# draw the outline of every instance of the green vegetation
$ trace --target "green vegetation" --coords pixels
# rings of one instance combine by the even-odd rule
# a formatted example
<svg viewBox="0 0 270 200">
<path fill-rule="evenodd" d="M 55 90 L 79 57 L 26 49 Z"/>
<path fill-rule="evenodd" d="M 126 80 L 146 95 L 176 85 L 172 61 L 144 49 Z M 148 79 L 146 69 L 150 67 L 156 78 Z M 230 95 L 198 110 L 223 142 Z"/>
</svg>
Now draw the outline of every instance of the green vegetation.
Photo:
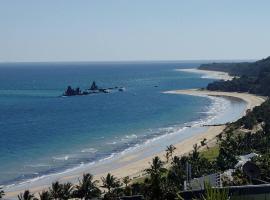
<svg viewBox="0 0 270 200">
<path fill-rule="evenodd" d="M 3 190 L 2 189 L 1 187 L 0 189 L 0 199 L 4 199 L 3 198 L 5 194 Z"/>
<path fill-rule="evenodd" d="M 74 196 L 78 197 L 78 198 L 87 200 L 90 199 L 98 197 L 101 195 L 101 191 L 100 190 L 97 186 L 98 181 L 93 181 L 93 176 L 90 174 L 84 174 L 82 180 L 79 180 L 79 182 L 77 186 L 75 186 Z"/>
<path fill-rule="evenodd" d="M 47 191 L 41 191 L 43 192 L 39 193 L 39 199 L 42 200 L 52 200 L 52 198 L 49 192 Z"/>
<path fill-rule="evenodd" d="M 37 199 L 33 196 L 35 195 L 29 192 L 31 191 L 27 190 L 25 192 L 18 195 L 18 199 L 21 200 L 34 200 Z"/>
<path fill-rule="evenodd" d="M 101 178 L 101 187 L 106 189 L 102 192 L 98 186 L 98 181 L 94 181 L 92 174 L 84 174 L 76 186 L 70 183 L 64 183 L 54 182 L 49 189 L 41 192 L 36 195 L 27 190 L 19 195 L 18 196 L 18 200 L 52 200 L 83 199 L 87 200 L 92 199 L 115 200 L 122 196 L 139 195 L 143 195 L 146 200 L 160 200 L 181 199 L 179 194 L 183 189 L 183 183 L 186 178 L 186 172 L 185 170 L 187 161 L 193 165 L 192 171 L 193 177 L 199 177 L 213 172 L 212 163 L 198 153 L 198 146 L 194 145 L 193 151 L 187 156 L 177 157 L 179 156 L 172 156 L 175 147 L 171 145 L 167 149 L 170 153 L 169 163 L 170 161 L 170 166 L 167 170 L 164 165 L 165 163 L 158 157 L 153 158 L 152 162 L 149 168 L 145 170 L 146 174 L 139 182 L 132 182 L 129 177 L 125 177 L 121 180 L 110 174 L 110 173 L 106 176 Z"/>
<path fill-rule="evenodd" d="M 206 200 L 227 200 L 229 199 L 229 195 L 227 190 L 225 189 L 216 188 L 212 188 L 209 184 L 205 183 L 206 190 L 204 196 L 203 194 L 201 199 Z"/>
<path fill-rule="evenodd" d="M 167 164 L 169 161 L 169 160 L 173 158 L 173 154 L 176 149 L 177 148 L 172 145 L 168 146 L 167 147 L 165 156 Z"/>
<path fill-rule="evenodd" d="M 213 161 L 218 157 L 219 153 L 219 146 L 217 145 L 212 147 L 211 147 L 201 152 L 200 151 L 200 155 L 210 161 Z"/>
<path fill-rule="evenodd" d="M 233 169 L 238 161 L 238 156 L 254 152 L 260 155 L 256 157 L 252 158 L 251 162 L 257 165 L 260 170 L 260 176 L 257 178 L 264 181 L 269 181 L 270 173 L 270 121 L 267 116 L 270 110 L 270 100 L 267 100 L 264 104 L 255 108 L 244 117 L 235 122 L 230 124 L 218 137 L 218 145 L 207 149 L 199 153 L 199 145 L 194 145 L 192 150 L 188 155 L 180 156 L 173 156 L 174 146 L 168 146 L 166 151 L 168 155 L 168 168 L 165 168 L 165 163 L 158 157 L 153 158 L 152 162 L 149 168 L 145 170 L 146 176 L 137 181 L 131 181 L 129 177 L 125 177 L 121 180 L 110 174 L 101 178 L 101 187 L 106 189 L 101 191 L 98 185 L 98 181 L 94 181 L 92 174 L 84 174 L 77 186 L 70 183 L 63 183 L 56 182 L 52 184 L 48 191 L 44 191 L 34 196 L 30 191 L 26 191 L 18 196 L 19 199 L 26 199 L 30 200 L 35 199 L 38 195 L 40 200 L 48 200 L 55 199 L 59 200 L 74 199 L 93 199 L 116 200 L 119 196 L 139 195 L 143 195 L 146 200 L 162 200 L 181 199 L 181 192 L 184 188 L 183 184 L 187 177 L 186 170 L 186 164 L 188 163 L 192 166 L 191 171 L 191 178 L 197 178 L 206 175 L 218 172 L 222 172 L 228 169 Z M 254 182 L 245 175 L 241 169 L 236 169 L 233 175 L 233 180 L 228 180 L 223 184 L 228 185 L 240 185 L 251 184 Z M 214 189 L 209 186 L 203 195 L 200 199 L 228 199 L 228 192 L 220 189 Z M 200 144 L 206 146 L 204 139 Z M 256 130 L 254 132 L 254 127 L 261 127 Z"/>
<path fill-rule="evenodd" d="M 119 196 L 121 196 L 121 192 L 122 192 L 120 189 L 121 184 L 119 180 L 115 177 L 109 173 L 108 173 L 106 177 L 102 177 L 101 179 L 103 184 L 101 187 L 106 188 L 108 192 L 104 195 L 104 200 L 107 199 L 105 200 L 115 199 Z"/>
<path fill-rule="evenodd" d="M 195 144 L 192 151 L 188 154 L 180 157 L 172 155 L 176 149 L 173 145 L 167 146 L 165 157 L 169 167 L 165 169 L 165 163 L 158 157 L 153 158 L 152 162 L 149 168 L 145 170 L 146 175 L 137 181 L 131 181 L 129 177 L 125 177 L 121 180 L 110 174 L 101 178 L 103 192 L 98 186 L 98 181 L 94 181 L 92 174 L 84 174 L 77 186 L 70 183 L 62 183 L 56 182 L 52 184 L 48 191 L 42 191 L 39 195 L 38 199 L 43 200 L 90 199 L 94 199 L 115 200 L 122 196 L 137 195 L 143 195 L 146 200 L 162 200 L 181 199 L 181 193 L 184 187 L 184 182 L 187 178 L 186 165 L 191 164 L 191 178 L 198 178 L 202 176 L 225 171 L 229 169 L 234 169 L 239 157 L 244 154 L 255 153 L 259 155 L 251 159 L 251 163 L 255 164 L 259 169 L 260 173 L 257 180 L 253 180 L 246 175 L 240 168 L 235 169 L 232 175 L 232 179 L 225 180 L 224 185 L 237 185 L 254 184 L 259 179 L 263 181 L 269 181 L 270 173 L 270 120 L 269 116 L 270 110 L 270 100 L 268 99 L 260 106 L 256 107 L 245 116 L 233 123 L 229 124 L 226 128 L 217 138 L 217 146 L 212 147 L 202 152 L 199 152 L 199 146 Z M 208 85 L 208 89 L 215 90 L 229 91 L 252 92 L 257 94 L 270 95 L 270 57 L 266 59 L 252 63 L 240 63 L 201 65 L 201 69 L 225 71 L 241 77 L 231 81 L 215 82 Z M 229 199 L 228 191 L 220 189 L 216 189 L 206 185 L 205 193 L 199 198 L 204 200 L 221 199 Z M 19 200 L 33 200 L 37 198 L 30 191 L 26 191 L 17 196 Z M 205 139 L 200 142 L 201 147 L 207 145 Z M 4 193 L 0 188 L 0 199 L 3 198 Z"/>
<path fill-rule="evenodd" d="M 149 175 L 145 175 L 143 176 L 137 177 L 132 180 L 131 183 L 131 184 L 135 183 L 139 183 L 140 184 L 144 182 L 145 180 L 146 179 L 151 177 Z"/>
<path fill-rule="evenodd" d="M 199 69 L 214 70 L 228 72 L 230 75 L 239 76 L 239 78 L 235 78 L 230 81 L 217 81 L 210 83 L 207 87 L 208 90 L 224 91 L 243 92 L 248 92 L 268 96 L 270 95 L 270 57 L 255 62 L 247 63 L 220 63 L 204 64 L 199 67 Z"/>
<path fill-rule="evenodd" d="M 237 161 L 237 157 L 240 155 L 246 154 L 254 152 L 260 155 L 255 161 L 259 164 L 270 166 L 268 162 L 268 158 L 270 143 L 270 121 L 268 116 L 270 109 L 270 100 L 268 100 L 261 105 L 261 106 L 254 108 L 254 110 L 236 122 L 228 126 L 224 133 L 222 135 L 220 139 L 220 150 L 219 155 L 217 159 L 217 164 L 220 169 L 225 169 L 232 168 Z M 262 174 L 260 178 L 263 180 L 267 180 L 263 177 L 269 172 L 264 172 L 264 170 L 261 170 Z M 257 126 L 261 127 L 255 132 L 252 132 L 253 126 Z M 241 132 L 242 128 L 246 128 L 246 130 Z M 265 166 L 262 168 L 266 168 Z"/>
<path fill-rule="evenodd" d="M 199 69 L 206 70 L 210 70 L 226 72 L 233 76 L 245 76 L 256 77 L 260 74 L 262 70 L 265 71 L 268 69 L 269 69 L 270 61 L 270 57 L 254 62 L 250 62 L 230 63 L 218 63 L 202 64 L 199 68 Z"/>
</svg>

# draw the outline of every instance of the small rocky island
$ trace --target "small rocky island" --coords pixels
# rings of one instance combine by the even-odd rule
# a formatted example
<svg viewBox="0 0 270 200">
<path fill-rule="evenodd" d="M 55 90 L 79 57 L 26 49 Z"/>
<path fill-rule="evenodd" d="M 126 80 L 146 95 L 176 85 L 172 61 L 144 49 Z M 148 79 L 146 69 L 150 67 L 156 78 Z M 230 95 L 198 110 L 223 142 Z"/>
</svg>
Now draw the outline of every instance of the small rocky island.
<svg viewBox="0 0 270 200">
<path fill-rule="evenodd" d="M 123 87 L 117 87 L 119 86 L 107 88 L 102 88 L 98 87 L 95 81 L 94 80 L 89 88 L 83 91 L 78 87 L 77 88 L 73 88 L 70 86 L 69 85 L 63 95 L 64 96 L 72 96 L 87 95 L 101 93 L 109 93 L 113 91 L 117 91 L 121 92 L 125 91 L 125 88 Z"/>
</svg>

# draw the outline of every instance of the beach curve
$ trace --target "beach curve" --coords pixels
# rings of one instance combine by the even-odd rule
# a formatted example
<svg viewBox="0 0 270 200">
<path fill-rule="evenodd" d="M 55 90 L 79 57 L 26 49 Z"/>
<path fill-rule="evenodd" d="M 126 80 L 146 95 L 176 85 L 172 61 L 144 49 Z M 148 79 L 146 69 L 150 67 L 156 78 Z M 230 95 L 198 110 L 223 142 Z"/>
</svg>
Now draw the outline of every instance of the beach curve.
<svg viewBox="0 0 270 200">
<path fill-rule="evenodd" d="M 117 161 L 123 166 L 115 169 L 108 169 L 105 173 L 95 174 L 95 179 L 99 180 L 103 176 L 105 176 L 108 172 L 120 178 L 127 176 L 134 178 L 142 177 L 145 173 L 144 171 L 148 166 L 154 156 L 158 156 L 164 160 L 164 151 L 142 159 L 138 159 L 137 161 L 131 161 L 140 157 L 140 153 L 136 154 L 123 156 Z M 194 89 L 190 89 L 186 90 L 178 90 L 168 91 L 162 92 L 166 94 L 177 95 L 184 95 L 205 96 L 228 97 L 232 97 L 241 99 L 247 103 L 245 111 L 252 109 L 256 106 L 258 106 L 265 101 L 265 98 L 251 94 L 244 93 L 226 92 L 220 92 L 204 90 Z M 209 126 L 206 130 L 199 133 L 176 144 L 172 143 L 176 148 L 175 155 L 180 156 L 188 153 L 192 151 L 193 145 L 198 143 L 205 138 L 209 141 L 213 140 L 213 139 L 225 129 L 226 125 L 219 125 L 217 126 Z M 63 182 L 71 181 L 72 182 L 78 180 L 78 177 L 82 176 L 82 173 L 78 174 L 74 174 L 70 176 L 64 176 L 59 178 L 58 181 Z M 32 192 L 36 193 L 48 188 L 49 184 L 43 185 L 36 185 L 33 183 L 30 188 Z M 5 194 L 7 198 L 14 197 L 23 190 L 16 190 L 14 191 L 9 191 Z M 90 171 L 86 169 L 84 172 L 86 173 Z"/>
<path fill-rule="evenodd" d="M 141 158 L 139 153 L 131 155 L 120 156 L 122 157 L 117 161 L 120 163 L 121 167 L 113 169 L 108 168 L 106 171 L 107 172 L 95 174 L 95 179 L 99 180 L 101 176 L 105 176 L 108 172 L 120 178 L 127 176 L 134 178 L 140 177 L 144 175 L 144 171 L 148 166 L 154 156 L 158 156 L 164 159 L 164 151 L 147 157 L 145 158 Z M 240 99 L 246 102 L 247 104 L 244 112 L 257 106 L 264 102 L 265 98 L 250 94 L 245 93 L 225 92 L 220 92 L 196 89 L 188 89 L 186 90 L 179 90 L 167 91 L 163 92 L 164 94 L 179 95 L 207 96 L 224 97 L 232 97 Z M 217 126 L 213 126 L 207 127 L 207 130 L 203 131 L 176 144 L 173 141 L 172 144 L 177 148 L 174 154 L 180 156 L 189 153 L 192 149 L 194 144 L 198 143 L 205 138 L 210 141 L 214 138 L 225 129 L 226 125 L 221 125 Z M 83 173 L 91 173 L 91 170 L 86 168 L 83 172 L 78 173 L 70 175 L 64 175 L 56 179 L 61 182 L 65 182 L 69 181 L 75 183 L 78 181 L 78 177 L 81 177 Z M 36 185 L 33 181 L 33 184 L 30 184 L 28 188 L 23 188 L 25 189 L 29 189 L 33 192 L 36 193 L 48 188 L 52 182 L 46 182 L 46 184 Z M 18 190 L 9 190 L 6 194 L 6 198 L 12 198 L 17 196 L 23 189 L 22 188 Z M 201 70 L 195 69 L 201 74 L 208 73 L 209 79 L 214 72 L 202 72 L 206 70 Z M 222 77 L 218 78 L 222 80 Z M 229 76 L 228 74 L 225 76 Z"/>
<path fill-rule="evenodd" d="M 224 92 L 214 92 L 206 90 L 191 89 L 187 90 L 181 90 L 167 91 L 163 93 L 170 94 L 180 94 L 184 95 L 205 96 L 211 96 L 228 97 L 232 97 L 240 99 L 246 102 L 247 104 L 245 111 L 251 110 L 255 107 L 261 105 L 265 101 L 265 97 L 258 96 L 251 94 L 244 93 Z M 190 138 L 184 140 L 179 143 L 173 145 L 177 148 L 174 155 L 182 155 L 191 151 L 193 147 L 193 145 L 204 139 L 205 137 L 208 141 L 212 139 L 224 130 L 225 125 L 220 125 L 218 126 L 211 126 L 205 131 Z M 153 157 L 154 156 L 164 157 L 164 152 L 160 153 L 136 162 L 137 163 L 131 163 L 121 168 L 112 171 L 110 172 L 120 177 L 128 176 L 133 175 L 133 176 L 137 175 L 141 172 L 142 173 L 145 168 L 147 168 Z"/>
</svg>

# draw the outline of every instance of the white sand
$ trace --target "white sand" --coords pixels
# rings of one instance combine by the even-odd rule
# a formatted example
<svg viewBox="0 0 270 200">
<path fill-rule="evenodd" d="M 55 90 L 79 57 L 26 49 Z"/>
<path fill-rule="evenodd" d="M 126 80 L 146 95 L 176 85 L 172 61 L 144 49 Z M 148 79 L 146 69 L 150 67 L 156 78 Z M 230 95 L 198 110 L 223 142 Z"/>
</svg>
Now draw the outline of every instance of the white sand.
<svg viewBox="0 0 270 200">
<path fill-rule="evenodd" d="M 122 156 L 118 161 L 121 167 L 114 169 L 110 170 L 110 168 L 108 165 L 108 170 L 104 173 L 95 175 L 95 179 L 100 179 L 101 176 L 105 176 L 109 172 L 116 176 L 120 178 L 126 176 L 135 177 L 142 176 L 144 169 L 146 169 L 154 156 L 158 156 L 164 158 L 165 151 L 142 159 L 140 159 L 140 153 L 134 154 L 127 156 Z M 246 110 L 251 109 L 259 105 L 265 101 L 265 98 L 250 94 L 244 93 L 222 92 L 218 92 L 203 90 L 180 90 L 170 91 L 164 92 L 168 94 L 193 95 L 199 96 L 204 95 L 234 97 L 239 98 L 247 102 Z M 216 137 L 220 133 L 224 130 L 225 126 L 223 125 L 221 126 L 213 126 L 204 131 L 176 144 L 172 141 L 176 148 L 175 155 L 182 155 L 191 151 L 194 144 L 198 143 L 205 138 L 209 141 Z M 82 171 L 81 173 L 69 175 L 64 175 L 58 179 L 61 182 L 65 182 L 69 181 L 73 182 L 77 180 L 82 175 Z M 33 182 L 27 189 L 29 189 L 33 192 L 37 193 L 43 189 L 47 189 L 49 183 L 42 185 L 37 185 Z M 23 189 L 17 190 L 9 190 L 5 197 L 8 198 L 13 198 L 17 196 Z M 90 172 L 90 170 L 85 169 L 83 172 L 85 173 Z"/>
<path fill-rule="evenodd" d="M 208 70 L 201 70 L 196 68 L 192 68 L 190 69 L 176 69 L 176 71 L 180 71 L 193 73 L 202 74 L 202 78 L 216 79 L 223 80 L 231 80 L 235 77 L 229 75 L 228 73 L 224 72 Z"/>
<path fill-rule="evenodd" d="M 106 167 L 105 173 L 96 174 L 95 179 L 99 180 L 101 176 L 105 176 L 107 173 L 111 173 L 119 178 L 127 176 L 134 177 L 138 177 L 143 175 L 144 171 L 148 166 L 154 156 L 158 156 L 164 158 L 165 152 L 158 153 L 154 155 L 145 158 L 141 158 L 143 151 L 142 149 L 141 152 L 137 152 L 133 154 L 125 155 L 121 156 L 117 161 L 120 167 L 115 169 L 111 169 L 109 163 Z M 187 95 L 204 96 L 208 95 L 213 96 L 218 96 L 233 97 L 238 98 L 244 100 L 247 104 L 246 110 L 251 109 L 259 105 L 265 101 L 265 98 L 250 94 L 244 93 L 222 92 L 218 92 L 203 90 L 192 89 L 188 90 L 179 90 L 163 92 L 165 93 L 175 95 L 173 94 Z M 213 126 L 208 128 L 204 131 L 180 142 L 176 144 L 172 140 L 172 144 L 177 148 L 174 154 L 179 156 L 188 153 L 193 149 L 193 145 L 199 142 L 205 138 L 209 141 L 216 137 L 220 133 L 225 129 L 225 125 L 220 126 Z M 10 188 L 6 193 L 5 199 L 15 199 L 19 193 L 25 189 L 29 189 L 36 194 L 42 190 L 48 188 L 51 183 L 50 179 L 41 182 L 37 181 L 22 187 Z M 195 69 L 177 69 L 177 71 L 184 71 L 186 72 L 202 74 L 202 78 L 207 78 L 223 80 L 230 80 L 234 78 L 227 73 L 223 72 L 211 71 Z M 91 169 L 86 168 L 75 173 L 58 175 L 57 180 L 63 182 L 71 181 L 72 183 L 77 182 L 78 178 L 82 176 L 83 173 L 91 173 Z"/>
<path fill-rule="evenodd" d="M 163 93 L 172 94 L 180 94 L 198 96 L 206 96 L 204 95 L 213 96 L 218 96 L 233 97 L 241 99 L 247 102 L 247 109 L 251 109 L 254 107 L 259 105 L 265 101 L 265 97 L 263 97 L 247 93 L 228 92 L 211 91 L 205 90 L 193 89 L 190 89 L 186 90 L 181 90 L 167 91 Z"/>
<path fill-rule="evenodd" d="M 251 94 L 243 93 L 218 92 L 195 90 L 177 90 L 175 91 L 170 91 L 164 92 L 170 94 L 177 94 L 194 95 L 198 96 L 205 95 L 220 96 L 233 97 L 238 98 L 244 100 L 247 104 L 246 110 L 251 109 L 259 105 L 265 101 L 265 98 Z M 223 125 L 221 126 L 214 126 L 210 127 L 205 131 L 181 142 L 177 144 L 174 144 L 176 148 L 175 155 L 182 155 L 191 151 L 194 144 L 199 143 L 205 137 L 208 141 L 212 139 L 224 130 L 225 126 Z M 112 170 L 111 173 L 119 177 L 123 177 L 128 175 L 131 176 L 136 176 L 146 168 L 148 167 L 154 155 L 153 156 L 134 162 L 115 170 Z M 165 152 L 160 153 L 155 155 L 160 157 L 164 158 Z M 172 143 L 173 145 L 173 140 Z"/>
</svg>

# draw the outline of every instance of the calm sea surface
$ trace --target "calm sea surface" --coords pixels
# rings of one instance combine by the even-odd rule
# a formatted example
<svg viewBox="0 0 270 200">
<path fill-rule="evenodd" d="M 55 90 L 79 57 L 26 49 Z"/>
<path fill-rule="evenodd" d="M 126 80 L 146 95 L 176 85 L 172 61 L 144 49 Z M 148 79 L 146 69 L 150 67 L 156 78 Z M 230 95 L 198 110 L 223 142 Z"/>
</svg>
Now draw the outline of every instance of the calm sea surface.
<svg viewBox="0 0 270 200">
<path fill-rule="evenodd" d="M 91 163 L 110 156 L 114 153 L 122 152 L 126 149 L 167 133 L 168 128 L 195 122 L 209 118 L 209 109 L 213 103 L 211 99 L 201 97 L 163 94 L 162 91 L 177 89 L 204 87 L 213 80 L 200 78 L 202 75 L 176 71 L 174 69 L 198 67 L 199 63 L 167 62 L 140 62 L 136 63 L 30 63 L 0 64 L 0 184 L 11 184 L 43 175 L 57 172 L 74 167 L 82 163 Z M 109 94 L 98 94 L 86 96 L 60 97 L 64 90 L 69 85 L 83 89 L 88 88 L 94 79 L 98 86 L 104 87 L 123 86 L 127 90 L 123 92 L 113 92 Z"/>
</svg>

